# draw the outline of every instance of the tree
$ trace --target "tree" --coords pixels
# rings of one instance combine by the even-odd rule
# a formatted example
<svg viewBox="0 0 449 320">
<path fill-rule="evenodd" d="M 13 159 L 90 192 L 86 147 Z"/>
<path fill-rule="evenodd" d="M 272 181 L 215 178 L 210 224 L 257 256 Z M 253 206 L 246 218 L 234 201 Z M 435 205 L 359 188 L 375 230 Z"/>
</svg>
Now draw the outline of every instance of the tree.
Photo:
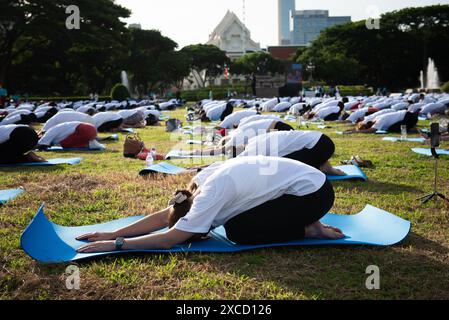
<svg viewBox="0 0 449 320">
<path fill-rule="evenodd" d="M 111 0 L 5 0 L 0 3 L 0 82 L 6 81 L 15 90 L 29 90 L 38 88 L 40 93 L 71 92 L 87 93 L 87 90 L 104 91 L 113 76 L 118 76 L 117 65 L 123 62 L 126 55 L 127 37 L 128 32 L 124 23 L 119 19 L 129 17 L 130 11 L 120 6 Z M 68 16 L 64 10 L 70 5 L 75 5 L 79 7 L 81 14 L 81 30 L 68 30 L 65 23 Z"/>
<path fill-rule="evenodd" d="M 199 44 L 187 46 L 181 49 L 181 53 L 184 54 L 189 63 L 189 67 L 200 86 L 205 88 L 206 81 L 214 78 L 223 73 L 226 66 L 230 64 L 230 59 L 226 55 L 226 53 L 215 46 L 211 45 L 206 45 Z"/>
<path fill-rule="evenodd" d="M 350 84 L 361 83 L 373 86 L 387 86 L 392 89 L 398 89 L 417 86 L 420 70 L 425 70 L 428 56 L 434 58 L 441 73 L 441 78 L 449 79 L 449 62 L 446 56 L 449 49 L 449 5 L 437 5 L 428 7 L 410 8 L 383 14 L 380 21 L 380 29 L 370 30 L 366 28 L 365 21 L 361 21 L 337 26 L 324 30 L 318 38 L 308 48 L 297 53 L 297 61 L 306 64 L 311 60 L 315 66 L 314 78 L 337 84 Z"/>
<path fill-rule="evenodd" d="M 265 74 L 269 73 L 274 74 L 283 72 L 285 69 L 284 63 L 265 52 L 256 52 L 252 53 L 246 54 L 233 62 L 231 68 L 231 72 L 235 74 L 250 74 L 254 73 L 259 74 Z"/>
<path fill-rule="evenodd" d="M 168 64 L 174 61 L 168 59 L 173 58 L 174 50 L 178 44 L 169 38 L 165 37 L 157 30 L 145 30 L 133 29 L 131 32 L 131 41 L 130 54 L 128 66 L 131 76 L 132 81 L 138 93 L 141 95 L 147 92 L 147 90 L 155 90 L 160 86 L 172 82 L 169 75 L 174 74 L 169 71 L 174 69 Z"/>
</svg>

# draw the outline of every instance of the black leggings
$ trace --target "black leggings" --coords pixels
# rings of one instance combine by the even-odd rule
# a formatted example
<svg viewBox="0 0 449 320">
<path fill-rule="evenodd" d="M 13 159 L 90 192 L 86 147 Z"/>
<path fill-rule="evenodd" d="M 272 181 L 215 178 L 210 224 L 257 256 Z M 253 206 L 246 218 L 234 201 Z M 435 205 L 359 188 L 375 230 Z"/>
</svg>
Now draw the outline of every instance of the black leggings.
<svg viewBox="0 0 449 320">
<path fill-rule="evenodd" d="M 123 122 L 123 119 L 119 119 L 114 121 L 109 121 L 104 123 L 98 128 L 98 132 L 104 132 L 111 131 L 118 128 Z"/>
<path fill-rule="evenodd" d="M 6 142 L 0 144 L 0 164 L 8 164 L 21 163 L 25 161 L 24 154 L 34 149 L 38 142 L 38 136 L 36 132 L 32 129 L 28 127 L 18 127 L 11 132 L 9 140 L 5 141 Z"/>
<path fill-rule="evenodd" d="M 301 150 L 292 153 L 284 156 L 286 158 L 296 160 L 311 166 L 318 169 L 331 158 L 335 151 L 335 145 L 333 141 L 327 136 L 323 134 L 317 143 L 313 148 L 309 149 L 305 148 Z"/>
<path fill-rule="evenodd" d="M 322 120 L 326 121 L 335 121 L 339 119 L 340 115 L 340 113 L 334 113 L 332 114 L 331 114 L 327 116 Z"/>
<path fill-rule="evenodd" d="M 35 114 L 33 113 L 29 113 L 31 114 L 21 114 L 20 116 L 21 118 L 22 119 L 15 123 L 18 124 L 28 125 L 34 122 L 37 122 L 37 118 Z"/>
<path fill-rule="evenodd" d="M 238 215 L 230 220 L 224 225 L 228 239 L 236 243 L 253 245 L 285 242 L 303 239 L 305 235 L 305 227 L 319 220 L 328 213 L 333 206 L 335 198 L 334 190 L 330 182 L 327 179 L 325 183 L 318 191 L 308 195 L 300 197 L 286 194 L 277 199 L 269 201 L 245 212 Z"/>
<path fill-rule="evenodd" d="M 294 128 L 287 124 L 283 122 L 279 121 L 280 122 L 277 122 L 274 128 L 275 130 L 280 131 L 290 131 L 294 130 Z"/>
</svg>

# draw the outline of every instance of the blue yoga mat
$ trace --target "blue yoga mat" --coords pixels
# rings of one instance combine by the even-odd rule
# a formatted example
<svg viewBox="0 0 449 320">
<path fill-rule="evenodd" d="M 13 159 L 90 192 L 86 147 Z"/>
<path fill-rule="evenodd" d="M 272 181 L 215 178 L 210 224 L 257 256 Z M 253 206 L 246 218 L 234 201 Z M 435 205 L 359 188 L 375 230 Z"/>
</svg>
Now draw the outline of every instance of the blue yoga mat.
<svg viewBox="0 0 449 320">
<path fill-rule="evenodd" d="M 13 164 L 0 164 L 0 167 L 34 167 L 51 166 L 67 164 L 68 165 L 75 165 L 80 163 L 83 159 L 81 158 L 67 158 L 63 159 L 52 159 L 48 160 L 45 162 L 27 163 Z"/>
<path fill-rule="evenodd" d="M 64 148 L 60 146 L 54 146 L 42 151 L 49 152 L 86 152 L 103 151 L 107 149 L 105 148 L 107 147 L 103 146 L 100 148 L 93 149 L 87 148 Z"/>
<path fill-rule="evenodd" d="M 347 174 L 344 176 L 337 176 L 329 175 L 327 176 L 328 180 L 332 181 L 351 180 L 362 180 L 367 181 L 368 179 L 366 175 L 361 169 L 360 167 L 353 165 L 347 165 L 343 166 L 340 166 L 334 167 L 341 170 Z"/>
<path fill-rule="evenodd" d="M 50 222 L 44 213 L 43 205 L 38 211 L 34 218 L 21 236 L 21 246 L 26 253 L 37 261 L 45 263 L 61 263 L 108 255 L 134 252 L 151 253 L 186 252 L 204 252 L 213 253 L 236 252 L 272 247 L 291 246 L 347 245 L 391 246 L 400 242 L 406 238 L 411 229 L 411 223 L 385 211 L 368 205 L 362 212 L 356 215 L 340 215 L 328 214 L 322 219 L 323 223 L 342 229 L 346 236 L 343 240 L 330 240 L 306 239 L 284 243 L 261 245 L 237 245 L 229 240 L 223 227 L 217 228 L 210 233 L 211 239 L 200 242 L 179 245 L 170 250 L 150 250 L 84 254 L 80 254 L 75 251 L 85 243 L 74 239 L 79 235 L 91 232 L 104 232 L 116 230 L 140 220 L 142 216 L 126 218 L 98 225 L 77 227 L 63 227 Z"/>
<path fill-rule="evenodd" d="M 351 180 L 358 180 L 356 179 L 367 181 L 368 179 L 366 175 L 358 166 L 352 165 L 348 165 L 344 166 L 339 166 L 335 168 L 342 170 L 347 174 L 344 176 L 335 176 L 329 175 L 327 176 L 330 181 Z M 188 171 L 186 169 L 174 165 L 169 163 L 162 162 L 158 164 L 148 167 L 140 171 L 140 175 L 144 175 L 152 173 L 159 173 L 175 175 Z"/>
<path fill-rule="evenodd" d="M 161 162 L 161 163 L 153 165 L 144 169 L 138 174 L 143 175 L 154 173 L 170 174 L 174 175 L 182 173 L 187 171 L 186 169 L 179 167 L 169 163 Z"/>
<path fill-rule="evenodd" d="M 427 140 L 424 138 L 410 138 L 402 139 L 399 137 L 385 137 L 384 136 L 383 141 L 398 142 L 416 142 L 423 143 Z"/>
<path fill-rule="evenodd" d="M 431 149 L 425 148 L 414 148 L 411 150 L 415 153 L 422 155 L 428 156 L 432 156 Z M 436 150 L 438 155 L 449 155 L 449 150 L 439 149 Z"/>
<path fill-rule="evenodd" d="M 209 158 L 213 157 L 209 155 L 196 155 L 194 156 L 190 155 L 186 155 L 186 152 L 188 151 L 176 150 L 172 150 L 167 154 L 165 158 L 166 160 L 179 159 L 201 158 Z M 218 157 L 223 157 L 223 155 L 218 155 L 220 156 L 215 156 Z"/>
<path fill-rule="evenodd" d="M 8 190 L 0 190 L 0 204 L 2 205 L 6 203 L 11 200 L 15 199 L 18 196 L 24 192 L 24 190 L 22 189 L 10 189 Z"/>
<path fill-rule="evenodd" d="M 388 134 L 388 132 L 387 131 L 379 130 L 374 133 L 380 135 L 383 134 Z M 336 134 L 340 135 L 344 135 L 345 133 L 341 131 L 336 131 Z"/>
</svg>

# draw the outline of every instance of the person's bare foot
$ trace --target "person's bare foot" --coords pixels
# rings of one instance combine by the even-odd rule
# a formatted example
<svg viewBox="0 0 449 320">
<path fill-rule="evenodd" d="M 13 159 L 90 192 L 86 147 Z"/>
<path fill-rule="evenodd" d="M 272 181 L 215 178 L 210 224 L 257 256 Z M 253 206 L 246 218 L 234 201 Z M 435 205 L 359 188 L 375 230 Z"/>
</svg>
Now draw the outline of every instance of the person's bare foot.
<svg viewBox="0 0 449 320">
<path fill-rule="evenodd" d="M 322 172 L 329 175 L 344 176 L 346 175 L 346 173 L 339 169 L 335 168 L 328 162 L 327 162 L 321 166 L 320 169 Z"/>
<path fill-rule="evenodd" d="M 335 240 L 344 238 L 345 236 L 341 230 L 337 228 L 325 225 L 318 221 L 310 225 L 305 228 L 305 238 L 314 239 L 326 239 Z"/>
</svg>

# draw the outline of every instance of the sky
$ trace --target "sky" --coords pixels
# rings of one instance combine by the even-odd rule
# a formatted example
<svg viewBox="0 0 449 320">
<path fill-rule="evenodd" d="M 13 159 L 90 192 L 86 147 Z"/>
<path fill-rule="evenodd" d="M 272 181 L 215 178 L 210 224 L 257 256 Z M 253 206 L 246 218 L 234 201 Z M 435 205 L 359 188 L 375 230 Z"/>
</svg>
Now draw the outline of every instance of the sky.
<svg viewBox="0 0 449 320">
<path fill-rule="evenodd" d="M 114 0 L 119 4 L 131 10 L 133 15 L 124 22 L 141 24 L 143 29 L 159 29 L 163 35 L 169 37 L 178 43 L 180 48 L 189 44 L 206 43 L 211 33 L 225 15 L 228 9 L 232 11 L 243 21 L 243 0 Z M 408 7 L 423 6 L 437 4 L 449 4 L 449 0 L 330 0 L 318 0 L 308 1 L 296 0 L 296 10 L 324 9 L 330 11 L 330 15 L 341 16 L 351 15 L 353 21 L 364 20 L 370 17 L 374 18 L 379 14 Z M 277 15 L 277 0 L 245 0 L 246 6 L 245 22 L 250 31 L 253 40 L 260 43 L 262 48 L 278 44 Z"/>
</svg>

